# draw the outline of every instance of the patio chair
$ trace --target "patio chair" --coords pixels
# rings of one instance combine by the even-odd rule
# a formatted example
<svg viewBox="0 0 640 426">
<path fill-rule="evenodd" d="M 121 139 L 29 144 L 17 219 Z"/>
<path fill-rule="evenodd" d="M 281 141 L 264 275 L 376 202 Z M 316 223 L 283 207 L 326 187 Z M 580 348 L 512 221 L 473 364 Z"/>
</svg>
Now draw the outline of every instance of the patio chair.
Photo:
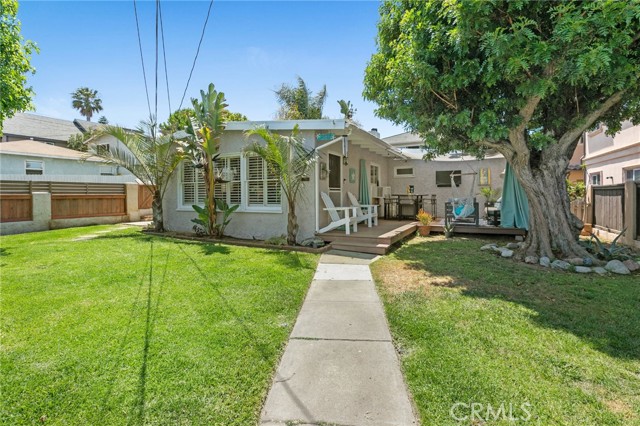
<svg viewBox="0 0 640 426">
<path fill-rule="evenodd" d="M 358 201 L 354 194 L 347 192 L 348 197 L 352 205 L 357 208 L 356 211 L 356 217 L 358 222 L 367 221 L 368 227 L 377 226 L 378 224 L 378 205 L 374 204 L 366 205 L 361 205 Z"/>
<path fill-rule="evenodd" d="M 337 228 L 341 226 L 345 226 L 345 231 L 346 235 L 349 235 L 351 226 L 353 226 L 353 232 L 357 232 L 357 207 L 336 207 L 327 193 L 321 191 L 321 197 L 326 207 L 324 210 L 327 211 L 332 221 L 326 226 L 318 231 L 318 233 L 323 233 Z M 343 217 L 341 219 L 339 212 L 342 212 Z"/>
</svg>

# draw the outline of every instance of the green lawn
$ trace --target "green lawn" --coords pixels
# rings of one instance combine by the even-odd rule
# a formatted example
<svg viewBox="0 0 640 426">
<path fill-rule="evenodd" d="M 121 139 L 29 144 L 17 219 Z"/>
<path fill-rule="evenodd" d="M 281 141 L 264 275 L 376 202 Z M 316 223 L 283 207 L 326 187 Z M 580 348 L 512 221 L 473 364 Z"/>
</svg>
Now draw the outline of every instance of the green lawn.
<svg viewBox="0 0 640 426">
<path fill-rule="evenodd" d="M 607 277 L 557 272 L 500 258 L 478 249 L 489 240 L 456 237 L 450 241 L 440 237 L 415 239 L 371 266 L 384 302 L 393 336 L 400 352 L 403 371 L 424 425 L 640 425 L 640 280 L 639 275 Z M 505 408 L 505 415 L 494 415 L 501 405 Z M 508 421 L 509 403 L 512 408 L 514 421 Z M 476 403 L 477 414 L 472 416 L 472 403 Z M 493 412 L 486 412 L 489 404 Z"/>
<path fill-rule="evenodd" d="M 315 255 L 186 242 L 142 235 L 138 229 L 100 226 L 1 237 L 1 367 L 0 423 L 8 425 L 169 425 L 255 425 L 273 373 L 318 262 Z M 85 235 L 99 235 L 94 239 L 73 241 Z"/>
</svg>

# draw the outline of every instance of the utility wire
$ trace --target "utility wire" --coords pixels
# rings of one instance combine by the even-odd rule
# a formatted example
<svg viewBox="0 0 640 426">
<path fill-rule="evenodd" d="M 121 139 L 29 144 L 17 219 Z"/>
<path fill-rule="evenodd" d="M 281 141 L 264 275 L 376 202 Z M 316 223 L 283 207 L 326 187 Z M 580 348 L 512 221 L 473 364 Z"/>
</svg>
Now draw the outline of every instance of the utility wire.
<svg viewBox="0 0 640 426">
<path fill-rule="evenodd" d="M 170 91 L 169 84 L 168 72 L 166 56 L 166 51 L 164 33 L 163 17 L 162 13 L 161 2 L 159 6 L 160 27 L 161 33 L 162 47 L 164 67 L 166 86 L 168 105 L 170 114 L 172 112 Z"/>
<path fill-rule="evenodd" d="M 178 109 L 182 109 L 181 108 L 189 86 L 199 53 L 206 29 L 210 15 L 213 3 L 213 0 L 210 0 L 209 9 L 208 7 L 207 15 L 203 27 L 200 39 L 198 45 L 197 49 L 191 69 L 184 91 L 181 100 L 180 105 Z"/>
<path fill-rule="evenodd" d="M 149 116 L 151 117 L 152 114 L 151 109 L 149 93 L 148 87 L 145 67 L 142 46 L 141 40 L 139 23 L 137 9 L 136 0 L 133 0 L 134 13 L 135 17 L 137 33 L 137 37 L 139 46 L 140 57 L 141 61 L 145 88 L 147 104 L 148 106 Z"/>
<path fill-rule="evenodd" d="M 159 0 L 156 0 L 155 21 L 155 89 L 154 112 L 154 129 L 157 125 L 158 96 L 158 75 L 159 53 Z"/>
</svg>

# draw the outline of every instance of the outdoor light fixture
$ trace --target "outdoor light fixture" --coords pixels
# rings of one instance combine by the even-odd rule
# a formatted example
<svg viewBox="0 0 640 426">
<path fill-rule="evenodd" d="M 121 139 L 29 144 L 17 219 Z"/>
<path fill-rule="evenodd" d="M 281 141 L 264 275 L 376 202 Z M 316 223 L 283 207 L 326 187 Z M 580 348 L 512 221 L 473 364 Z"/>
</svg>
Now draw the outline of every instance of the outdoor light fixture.
<svg viewBox="0 0 640 426">
<path fill-rule="evenodd" d="M 342 147 L 343 161 L 343 165 L 348 165 L 348 135 L 342 135 Z"/>
</svg>

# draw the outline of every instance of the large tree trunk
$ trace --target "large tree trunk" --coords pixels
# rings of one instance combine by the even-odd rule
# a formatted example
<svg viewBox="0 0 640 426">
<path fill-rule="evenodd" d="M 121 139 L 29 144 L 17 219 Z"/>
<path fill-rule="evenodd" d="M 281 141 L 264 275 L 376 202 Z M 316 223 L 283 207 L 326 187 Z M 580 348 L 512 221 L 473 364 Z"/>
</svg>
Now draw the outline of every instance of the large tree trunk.
<svg viewBox="0 0 640 426">
<path fill-rule="evenodd" d="M 288 236 L 287 237 L 287 243 L 290 245 L 295 245 L 298 231 L 299 227 L 297 221 L 297 217 L 295 211 L 295 204 L 293 200 L 288 200 L 288 215 L 287 232 Z"/>
<path fill-rule="evenodd" d="M 527 158 L 519 158 L 515 156 L 511 159 L 510 163 L 517 178 L 526 193 L 529 204 L 529 232 L 522 248 L 525 256 L 542 256 L 562 258 L 570 258 L 591 256 L 578 242 L 579 236 L 583 223 L 571 213 L 569 198 L 567 192 L 565 175 L 568 159 L 563 156 L 546 155 L 536 169 L 531 167 Z"/>
<path fill-rule="evenodd" d="M 154 230 L 158 232 L 163 232 L 164 230 L 162 200 L 160 191 L 156 189 L 153 194 L 152 207 L 153 220 L 154 226 Z"/>
</svg>

